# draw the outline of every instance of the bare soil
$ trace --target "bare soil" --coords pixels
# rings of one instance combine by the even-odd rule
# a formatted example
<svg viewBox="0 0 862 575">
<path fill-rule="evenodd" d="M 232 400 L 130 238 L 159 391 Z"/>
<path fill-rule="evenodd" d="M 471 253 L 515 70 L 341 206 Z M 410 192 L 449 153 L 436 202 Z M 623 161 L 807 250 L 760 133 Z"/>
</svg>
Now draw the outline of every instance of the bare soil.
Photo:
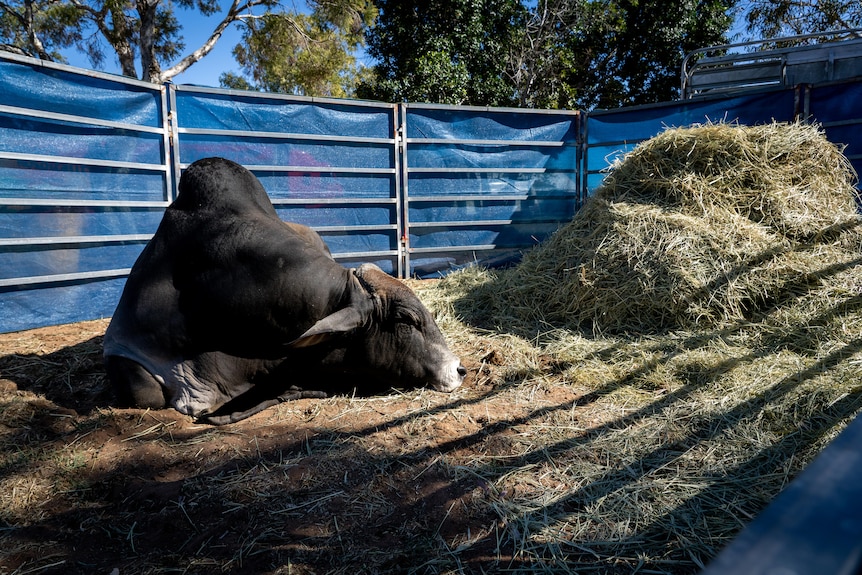
<svg viewBox="0 0 862 575">
<path fill-rule="evenodd" d="M 575 410 L 579 394 L 570 387 L 532 388 L 530 401 L 516 402 L 498 392 L 509 385 L 501 374 L 507 360 L 498 349 L 473 349 L 462 355 L 470 372 L 463 388 L 450 395 L 421 389 L 369 398 L 343 397 L 285 403 L 239 423 L 221 427 L 201 425 L 172 410 L 115 409 L 100 359 L 105 320 L 0 335 L 0 482 L 0 573 L 104 573 L 317 573 L 488 572 L 518 568 L 517 546 L 504 537 L 495 504 L 508 496 L 468 469 L 471 460 L 491 454 L 512 455 L 519 427 L 547 410 Z"/>
</svg>

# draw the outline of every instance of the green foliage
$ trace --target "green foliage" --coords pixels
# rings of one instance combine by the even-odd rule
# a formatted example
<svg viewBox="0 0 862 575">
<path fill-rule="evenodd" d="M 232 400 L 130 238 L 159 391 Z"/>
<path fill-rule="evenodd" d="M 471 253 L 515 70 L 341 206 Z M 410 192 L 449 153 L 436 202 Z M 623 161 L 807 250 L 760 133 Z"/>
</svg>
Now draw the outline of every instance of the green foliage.
<svg viewBox="0 0 862 575">
<path fill-rule="evenodd" d="M 684 54 L 700 47 L 727 42 L 726 33 L 732 22 L 729 11 L 733 4 L 730 0 L 679 0 L 643 2 L 632 0 L 619 3 L 623 24 L 610 40 L 614 56 L 609 63 L 611 83 L 615 89 L 596 94 L 593 102 L 600 107 L 647 103 L 670 99 L 678 94 L 680 65 Z"/>
<path fill-rule="evenodd" d="M 530 61 L 536 65 L 529 84 L 522 82 L 521 100 L 534 107 L 581 108 L 612 108 L 624 105 L 644 104 L 672 99 L 678 95 L 680 65 L 685 53 L 702 46 L 724 43 L 732 21 L 730 13 L 734 0 L 672 0 L 666 1 L 610 0 L 602 1 L 582 0 L 541 3 L 533 18 L 533 44 L 543 47 Z M 555 20 L 550 24 L 537 20 L 549 11 Z"/>
<path fill-rule="evenodd" d="M 746 17 L 749 32 L 757 38 L 770 38 L 862 27 L 862 4 L 857 0 L 819 0 L 815 2 L 799 0 L 754 0 L 747 3 Z"/>
<path fill-rule="evenodd" d="M 377 60 L 373 77 L 360 84 L 357 93 L 360 97 L 392 101 L 436 102 L 453 104 L 508 105 L 515 103 L 513 89 L 507 75 L 510 48 L 518 41 L 520 23 L 526 15 L 526 10 L 519 0 L 442 0 L 431 2 L 424 0 L 375 0 L 380 13 L 376 26 L 368 34 L 368 53 Z"/>
<path fill-rule="evenodd" d="M 731 23 L 730 10 L 736 0 L 539 0 L 535 5 L 517 0 L 458 0 L 420 1 L 376 0 L 381 15 L 368 36 L 369 53 L 378 60 L 372 79 L 359 86 L 359 96 L 387 100 L 482 105 L 513 105 L 542 108 L 575 108 L 610 107 L 667 100 L 677 95 L 679 67 L 684 53 L 700 46 L 724 42 Z"/>
<path fill-rule="evenodd" d="M 252 88 L 273 92 L 313 96 L 345 97 L 352 94 L 359 72 L 353 52 L 363 41 L 362 31 L 373 20 L 374 8 L 367 0 L 345 0 L 318 4 L 310 15 L 293 12 L 269 13 L 258 19 L 249 21 L 241 42 L 232 51 L 244 75 L 224 74 L 220 80 L 223 86 L 235 88 Z"/>
<path fill-rule="evenodd" d="M 0 1 L 0 48 L 48 60 L 66 62 L 60 51 L 82 41 L 83 20 L 79 11 L 69 4 L 55 0 L 23 0 L 21 1 Z"/>
</svg>

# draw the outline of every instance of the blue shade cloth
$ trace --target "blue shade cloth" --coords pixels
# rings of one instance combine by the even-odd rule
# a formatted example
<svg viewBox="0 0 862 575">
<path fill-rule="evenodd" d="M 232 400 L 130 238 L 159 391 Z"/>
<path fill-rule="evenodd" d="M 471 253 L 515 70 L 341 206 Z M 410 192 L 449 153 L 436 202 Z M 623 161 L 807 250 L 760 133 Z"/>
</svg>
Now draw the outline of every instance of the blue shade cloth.
<svg viewBox="0 0 862 575">
<path fill-rule="evenodd" d="M 394 226 L 396 215 L 395 205 L 387 206 L 335 207 L 330 205 L 309 203 L 301 206 L 287 206 L 275 205 L 276 211 L 281 219 L 285 221 L 299 223 L 314 228 L 319 228 L 338 226 L 364 227 L 371 226 Z"/>
<path fill-rule="evenodd" d="M 142 202 L 162 202 L 166 200 L 167 173 L 127 168 L 112 168 L 71 164 L 57 164 L 49 162 L 4 159 L 0 158 L 0 198 L 17 198 L 35 200 L 80 200 L 84 201 L 117 200 L 121 190 L 124 199 Z"/>
<path fill-rule="evenodd" d="M 572 217 L 579 204 L 579 113 L 450 108 L 410 105 L 406 107 L 407 152 L 405 156 L 407 189 L 406 197 L 409 274 L 420 277 L 434 277 L 466 263 L 493 265 L 515 261 L 524 250 L 535 245 Z"/>
<path fill-rule="evenodd" d="M 162 86 L 147 85 L 119 77 L 107 78 L 71 68 L 38 64 L 28 59 L 29 63 L 15 60 L 7 61 L 11 56 L 4 55 L 0 60 L 0 104 L 41 111 L 156 128 L 162 127 Z"/>
<path fill-rule="evenodd" d="M 381 146 L 324 141 L 314 142 L 299 140 L 264 138 L 257 138 L 253 136 L 180 134 L 181 163 L 189 163 L 206 157 L 219 156 L 247 166 L 263 165 L 270 166 L 296 167 L 323 170 L 329 168 L 384 169 L 391 168 L 393 163 L 393 148 L 392 144 Z"/>
<path fill-rule="evenodd" d="M 60 244 L 17 246 L 4 249 L 0 254 L 0 280 L 33 276 L 50 276 L 60 274 L 72 274 L 131 268 L 144 246 L 144 242 L 119 242 L 74 243 Z"/>
<path fill-rule="evenodd" d="M 109 316 L 119 298 L 127 270 L 156 230 L 183 168 L 198 158 L 224 156 L 248 166 L 262 182 L 282 220 L 302 223 L 318 230 L 338 261 L 349 268 L 371 261 L 393 275 L 434 277 L 470 263 L 494 266 L 511 264 L 573 217 L 588 193 L 600 185 L 606 168 L 620 154 L 669 127 L 723 121 L 750 124 L 790 120 L 807 109 L 832 141 L 844 146 L 857 171 L 862 167 L 861 112 L 862 82 L 699 99 L 615 110 L 585 113 L 320 100 L 181 86 L 159 86 L 0 54 L 0 332 Z M 166 102 L 170 103 L 176 121 L 169 132 Z"/>
<path fill-rule="evenodd" d="M 394 106 L 347 101 L 342 103 L 292 99 L 264 94 L 192 89 L 180 85 L 175 91 L 178 126 L 183 129 L 223 130 L 313 135 L 322 136 L 340 135 L 345 137 L 390 139 L 394 137 Z"/>
<path fill-rule="evenodd" d="M 862 131 L 862 112 L 859 104 L 862 100 L 862 82 L 849 84 L 844 83 L 837 85 L 825 86 L 812 89 L 810 95 L 810 113 L 822 126 L 829 140 L 844 147 L 844 153 L 850 160 L 857 174 L 862 174 L 862 139 L 860 135 Z"/>
<path fill-rule="evenodd" d="M 162 217 L 163 208 L 143 208 L 137 209 L 121 207 L 96 208 L 84 206 L 4 206 L 0 203 L 0 239 L 37 238 L 41 237 L 56 238 L 86 236 L 112 236 L 150 234 L 154 233 Z M 19 278 L 26 274 L 16 273 Z"/>
<path fill-rule="evenodd" d="M 586 130 L 586 155 L 584 168 L 587 173 L 587 191 L 591 192 L 600 185 L 603 177 L 596 175 L 606 168 L 615 160 L 636 146 L 639 142 L 649 139 L 669 127 L 679 127 L 705 123 L 734 122 L 744 125 L 762 124 L 774 121 L 793 121 L 797 109 L 796 94 L 795 90 L 779 90 L 732 97 L 714 97 L 605 111 L 594 111 L 589 114 Z"/>
<path fill-rule="evenodd" d="M 124 282 L 122 275 L 130 268 L 157 227 L 173 187 L 169 162 L 166 87 L 3 55 L 0 59 L 0 176 L 0 332 L 110 316 L 117 302 Z"/>
<path fill-rule="evenodd" d="M 13 332 L 36 327 L 104 318 L 112 315 L 122 292 L 125 282 L 125 278 L 87 281 L 61 282 L 40 285 L 37 289 L 22 289 L 6 288 L 0 289 L 0 317 L 3 332 Z"/>
<path fill-rule="evenodd" d="M 439 138 L 454 140 L 487 140 L 545 142 L 551 143 L 576 141 L 578 128 L 575 114 L 538 112 L 534 110 L 482 110 L 435 106 L 407 105 L 407 128 L 406 132 L 408 139 Z"/>
<path fill-rule="evenodd" d="M 47 152 L 52 155 L 83 159 L 115 161 L 160 165 L 164 164 L 164 140 L 162 134 L 140 133 L 122 129 L 56 121 L 48 121 L 0 113 L 0 151 L 17 154 L 42 155 Z"/>
<path fill-rule="evenodd" d="M 357 199 L 394 199 L 396 194 L 394 173 L 376 173 L 364 174 L 336 173 L 325 171 L 312 171 L 308 169 L 297 169 L 292 171 L 276 173 L 256 170 L 256 175 L 274 202 L 283 200 L 324 199 L 343 199 L 348 202 Z"/>
<path fill-rule="evenodd" d="M 795 90 L 776 91 L 732 97 L 689 100 L 609 111 L 597 111 L 590 113 L 587 125 L 587 144 L 591 146 L 604 142 L 640 141 L 650 138 L 666 127 L 678 127 L 711 122 L 736 122 L 743 125 L 758 124 L 773 121 L 793 121 L 795 110 Z"/>
<path fill-rule="evenodd" d="M 414 172 L 410 174 L 409 189 L 411 198 L 440 196 L 463 195 L 502 196 L 519 195 L 544 196 L 577 193 L 577 173 L 573 171 L 565 172 L 546 171 L 540 173 L 518 172 L 495 173 L 479 172 L 457 173 L 443 171 L 434 173 Z"/>
<path fill-rule="evenodd" d="M 545 198 L 532 197 L 521 200 L 499 200 L 489 199 L 454 201 L 442 203 L 425 203 L 417 200 L 410 203 L 409 217 L 411 224 L 442 222 L 461 223 L 492 221 L 508 221 L 525 223 L 549 221 L 558 223 L 562 220 L 568 221 L 574 215 L 575 205 L 569 197 Z"/>
</svg>

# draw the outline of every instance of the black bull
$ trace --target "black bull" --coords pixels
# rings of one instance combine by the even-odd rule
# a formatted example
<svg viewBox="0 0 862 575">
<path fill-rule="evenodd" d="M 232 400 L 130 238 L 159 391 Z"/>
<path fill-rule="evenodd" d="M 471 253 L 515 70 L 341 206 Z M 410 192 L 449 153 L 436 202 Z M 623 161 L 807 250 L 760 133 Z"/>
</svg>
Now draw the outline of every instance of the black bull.
<svg viewBox="0 0 862 575">
<path fill-rule="evenodd" d="M 183 413 L 217 425 L 237 421 L 288 398 L 323 397 L 334 389 L 362 388 L 368 381 L 399 387 L 429 386 L 440 391 L 452 391 L 462 383 L 466 371 L 448 347 L 432 316 L 407 286 L 368 263 L 350 271 L 334 261 L 320 237 L 307 227 L 281 222 L 259 180 L 242 166 L 221 158 L 206 158 L 190 165 L 180 179 L 178 197 L 167 209 L 157 231 L 134 264 L 104 340 L 104 357 L 108 376 L 122 405 L 156 409 L 171 406 Z"/>
</svg>

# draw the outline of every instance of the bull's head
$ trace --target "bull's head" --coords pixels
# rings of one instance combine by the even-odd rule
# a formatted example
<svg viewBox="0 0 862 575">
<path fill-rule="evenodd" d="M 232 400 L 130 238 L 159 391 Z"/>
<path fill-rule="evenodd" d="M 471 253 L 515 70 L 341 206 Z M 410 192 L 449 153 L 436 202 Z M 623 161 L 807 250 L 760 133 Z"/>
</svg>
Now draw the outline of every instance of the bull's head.
<svg viewBox="0 0 862 575">
<path fill-rule="evenodd" d="M 320 343 L 339 335 L 351 334 L 344 360 L 353 368 L 365 371 L 370 375 L 397 387 L 413 387 L 428 386 L 438 391 L 451 392 L 461 385 L 467 372 L 456 355 L 451 352 L 440 330 L 431 314 L 409 287 L 384 272 L 374 264 L 364 264 L 353 271 L 355 291 L 350 305 L 320 320 L 290 345 L 294 347 L 306 347 Z"/>
</svg>

